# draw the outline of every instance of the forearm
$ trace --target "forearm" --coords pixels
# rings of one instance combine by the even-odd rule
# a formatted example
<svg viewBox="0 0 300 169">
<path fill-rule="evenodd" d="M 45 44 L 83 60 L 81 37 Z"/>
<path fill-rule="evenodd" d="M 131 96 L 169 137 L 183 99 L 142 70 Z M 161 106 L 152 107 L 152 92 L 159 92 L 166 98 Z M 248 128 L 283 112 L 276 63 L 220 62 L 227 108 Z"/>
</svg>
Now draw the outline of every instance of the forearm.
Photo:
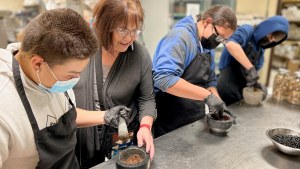
<svg viewBox="0 0 300 169">
<path fill-rule="evenodd" d="M 219 94 L 218 93 L 216 88 L 214 87 L 208 87 L 207 89 L 212 93 L 220 98 Z"/>
<path fill-rule="evenodd" d="M 175 83 L 175 84 L 167 89 L 166 92 L 173 95 L 180 97 L 196 100 L 200 100 L 203 101 L 209 94 L 210 96 L 210 91 L 202 87 L 200 87 L 196 85 L 194 85 L 181 78 Z"/>
<path fill-rule="evenodd" d="M 77 114 L 76 123 L 79 128 L 84 127 L 97 126 L 95 125 L 105 124 L 104 117 L 105 111 L 91 111 L 85 110 L 78 108 L 76 108 Z"/>
<path fill-rule="evenodd" d="M 249 60 L 244 51 L 240 45 L 232 41 L 228 41 L 230 42 L 226 43 L 226 48 L 231 55 L 246 69 L 248 70 L 249 69 L 254 66 L 252 64 Z"/>
</svg>

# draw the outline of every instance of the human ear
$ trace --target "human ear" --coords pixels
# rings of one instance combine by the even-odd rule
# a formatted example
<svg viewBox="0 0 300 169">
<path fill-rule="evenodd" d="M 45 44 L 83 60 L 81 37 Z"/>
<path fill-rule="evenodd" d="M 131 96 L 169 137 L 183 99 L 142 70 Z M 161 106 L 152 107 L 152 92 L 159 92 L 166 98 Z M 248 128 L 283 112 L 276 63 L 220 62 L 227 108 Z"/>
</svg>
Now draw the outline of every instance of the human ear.
<svg viewBox="0 0 300 169">
<path fill-rule="evenodd" d="M 204 25 L 205 27 L 209 25 L 210 24 L 212 24 L 213 20 L 212 22 L 212 18 L 208 18 L 204 20 Z"/>
<path fill-rule="evenodd" d="M 30 59 L 31 59 L 31 62 L 30 62 L 34 71 L 36 71 L 40 70 L 41 66 L 44 61 L 45 60 L 41 57 L 37 55 L 33 55 Z"/>
</svg>

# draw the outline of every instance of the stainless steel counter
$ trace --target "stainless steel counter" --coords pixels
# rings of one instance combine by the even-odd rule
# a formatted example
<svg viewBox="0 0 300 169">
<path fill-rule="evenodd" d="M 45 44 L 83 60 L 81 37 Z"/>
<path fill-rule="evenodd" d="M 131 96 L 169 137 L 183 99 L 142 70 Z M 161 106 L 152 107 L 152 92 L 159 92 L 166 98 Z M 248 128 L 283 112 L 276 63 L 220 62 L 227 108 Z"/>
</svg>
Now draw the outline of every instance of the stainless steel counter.
<svg viewBox="0 0 300 169">
<path fill-rule="evenodd" d="M 237 124 L 233 126 L 227 136 L 221 137 L 210 134 L 207 124 L 205 119 L 190 124 L 158 138 L 154 140 L 155 148 L 155 158 L 151 164 L 150 169 L 236 169 L 300 169 L 300 156 L 292 156 L 286 155 L 278 151 L 267 137 L 265 131 L 269 128 L 275 128 L 279 127 L 292 129 L 300 132 L 300 107 L 291 105 L 287 103 L 276 104 L 269 99 L 260 106 L 256 107 L 246 105 L 236 104 L 229 107 L 237 116 Z M 115 160 L 111 160 L 93 167 L 93 169 L 115 169 Z"/>
</svg>

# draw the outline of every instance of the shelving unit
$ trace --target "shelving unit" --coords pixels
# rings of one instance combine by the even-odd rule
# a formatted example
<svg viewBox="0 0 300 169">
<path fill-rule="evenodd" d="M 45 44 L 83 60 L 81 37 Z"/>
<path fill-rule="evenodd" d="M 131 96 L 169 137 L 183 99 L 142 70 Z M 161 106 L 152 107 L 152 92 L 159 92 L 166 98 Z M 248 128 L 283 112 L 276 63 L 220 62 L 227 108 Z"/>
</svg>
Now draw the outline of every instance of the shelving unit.
<svg viewBox="0 0 300 169">
<path fill-rule="evenodd" d="M 287 40 L 281 44 L 273 48 L 272 53 L 272 60 L 276 62 L 272 62 L 272 67 L 274 68 L 278 68 L 280 67 L 276 67 L 276 63 L 277 59 L 282 61 L 283 68 L 287 68 L 287 65 L 290 60 L 300 59 L 299 55 L 300 51 L 299 49 L 300 45 L 300 0 L 278 0 L 278 5 L 277 14 L 285 17 L 289 20 L 290 26 L 289 34 Z"/>
<path fill-rule="evenodd" d="M 290 28 L 288 37 L 286 41 L 285 41 L 281 44 L 273 48 L 272 48 L 271 52 L 270 67 L 268 72 L 268 76 L 269 77 L 270 77 L 270 72 L 275 69 L 275 70 L 279 68 L 286 68 L 290 70 L 290 71 L 294 71 L 300 68 L 300 13 L 300 0 L 279 0 L 278 2 L 277 11 L 277 15 L 281 15 L 285 17 L 289 20 Z M 269 79 L 270 78 L 268 78 L 267 84 L 269 83 Z"/>
<path fill-rule="evenodd" d="M 230 7 L 234 10 L 235 10 L 236 0 L 170 0 L 170 13 L 172 17 L 172 21 L 171 26 L 181 19 L 188 15 L 192 13 L 194 14 L 198 14 L 201 13 L 210 7 L 214 5 L 226 5 Z"/>
</svg>

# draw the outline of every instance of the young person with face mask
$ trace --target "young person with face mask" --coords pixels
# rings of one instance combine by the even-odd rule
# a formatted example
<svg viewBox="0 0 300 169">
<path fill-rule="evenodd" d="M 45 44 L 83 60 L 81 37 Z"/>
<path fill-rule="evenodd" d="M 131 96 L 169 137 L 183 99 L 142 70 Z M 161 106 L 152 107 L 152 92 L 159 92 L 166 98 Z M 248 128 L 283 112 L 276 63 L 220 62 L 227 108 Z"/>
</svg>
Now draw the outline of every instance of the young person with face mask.
<svg viewBox="0 0 300 169">
<path fill-rule="evenodd" d="M 226 41 L 224 50 L 222 52 L 220 62 L 219 64 L 220 74 L 218 78 L 218 84 L 217 88 L 221 98 L 228 105 L 232 104 L 239 101 L 243 99 L 242 91 L 244 87 L 248 86 L 252 86 L 256 88 L 261 89 L 264 93 L 263 101 L 267 95 L 267 91 L 266 87 L 258 82 L 257 81 L 259 77 L 257 71 L 263 66 L 264 60 L 264 53 L 265 49 L 273 47 L 279 44 L 284 41 L 287 37 L 289 28 L 289 24 L 287 19 L 281 16 L 274 16 L 265 20 L 254 27 L 246 24 L 238 27 L 232 36 Z"/>
<path fill-rule="evenodd" d="M 82 167 L 87 168 L 104 161 L 106 156 L 109 159 L 114 157 L 118 151 L 132 144 L 140 146 L 145 146 L 147 152 L 152 160 L 154 156 L 154 147 L 152 133 L 151 131 L 153 122 L 156 117 L 156 112 L 153 83 L 152 78 L 152 65 L 151 58 L 146 48 L 136 40 L 143 27 L 144 13 L 141 4 L 139 0 L 101 0 L 94 6 L 94 17 L 93 28 L 96 33 L 98 39 L 99 49 L 95 56 L 90 62 L 87 68 L 81 75 L 81 79 L 74 89 L 77 105 L 82 108 L 92 110 L 103 110 L 108 109 L 117 105 L 125 105 L 131 109 L 128 127 L 131 138 L 124 141 L 118 139 L 118 130 L 111 126 L 103 125 L 96 127 L 85 128 L 78 130 L 77 156 L 80 160 Z"/>
<path fill-rule="evenodd" d="M 179 21 L 159 43 L 153 58 L 153 76 L 156 93 L 156 98 L 158 117 L 154 125 L 154 132 L 156 137 L 160 136 L 182 126 L 203 118 L 205 115 L 205 103 L 208 105 L 210 112 L 215 114 L 219 119 L 222 115 L 225 105 L 218 95 L 216 88 L 217 83 L 216 81 L 214 55 L 213 49 L 230 37 L 236 28 L 237 22 L 236 16 L 232 10 L 226 6 L 217 5 L 212 7 L 207 10 L 200 16 L 188 16 Z"/>
<path fill-rule="evenodd" d="M 14 169 L 18 168 L 27 169 L 35 168 L 40 169 L 52 168 L 79 169 L 79 164 L 75 155 L 76 137 L 76 131 L 77 127 L 83 127 L 104 124 L 117 127 L 120 116 L 128 120 L 129 109 L 124 106 L 117 106 L 111 109 L 104 111 L 88 111 L 75 108 L 74 92 L 70 89 L 79 81 L 80 74 L 89 62 L 91 56 L 97 51 L 97 45 L 96 38 L 85 20 L 77 13 L 70 9 L 58 9 L 47 11 L 42 13 L 35 18 L 25 27 L 23 43 L 10 44 L 7 49 L 0 49 L 0 146 L 0 168 L 5 169 Z"/>
</svg>

